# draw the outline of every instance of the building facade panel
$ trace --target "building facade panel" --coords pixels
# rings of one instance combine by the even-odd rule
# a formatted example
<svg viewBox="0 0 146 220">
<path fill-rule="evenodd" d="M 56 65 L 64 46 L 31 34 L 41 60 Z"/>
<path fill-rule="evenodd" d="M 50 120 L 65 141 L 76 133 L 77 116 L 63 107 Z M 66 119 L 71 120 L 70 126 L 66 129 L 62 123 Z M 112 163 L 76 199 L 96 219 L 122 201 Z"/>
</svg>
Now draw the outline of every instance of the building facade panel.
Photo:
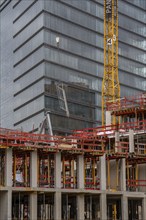
<svg viewBox="0 0 146 220">
<path fill-rule="evenodd" d="M 16 94 L 15 95 L 14 99 L 15 101 L 15 106 L 14 104 L 15 108 L 13 109 L 16 109 L 23 105 L 26 105 L 24 104 L 31 101 L 29 100 L 35 99 L 35 97 L 37 97 L 44 92 L 44 80 L 42 79 L 37 82 L 33 84 Z"/>
<path fill-rule="evenodd" d="M 43 22 L 44 16 L 42 12 L 36 19 L 31 22 L 33 23 L 31 23 L 27 26 L 22 31 L 16 35 L 15 36 L 15 31 L 14 34 L 14 43 L 15 47 L 14 50 L 15 50 L 22 45 L 27 41 L 30 39 L 41 30 L 42 30 L 43 26 Z"/>
<path fill-rule="evenodd" d="M 32 102 L 25 103 L 25 105 L 14 111 L 15 123 L 17 123 L 31 116 L 32 115 L 36 114 L 36 112 L 40 112 L 40 111 L 44 110 L 44 97 L 42 96 L 38 96 L 40 97 L 34 97 L 36 98 L 30 101 Z M 38 125 L 39 127 L 39 124 Z"/>
<path fill-rule="evenodd" d="M 13 102 L 13 90 L 14 86 L 13 81 L 13 47 L 14 49 L 13 40 L 13 35 L 12 37 L 13 27 L 12 23 L 13 17 L 12 5 L 10 2 L 0 13 L 0 60 L 0 110 L 0 122 L 1 126 L 6 127 L 13 127 L 13 122 L 14 124 L 13 117 L 13 107 L 14 109 Z"/>
<path fill-rule="evenodd" d="M 38 81 L 44 77 L 45 67 L 44 62 L 42 62 L 42 63 L 38 65 L 32 70 L 28 72 L 24 75 L 20 76 L 20 78 L 19 79 L 15 81 L 15 91 L 14 95 L 18 93 L 22 90 L 23 90 L 27 87 L 30 86 Z"/>
<path fill-rule="evenodd" d="M 44 31 L 42 30 L 39 32 L 25 43 L 22 45 L 20 45 L 18 49 L 15 49 L 14 54 L 14 62 L 15 64 L 19 62 L 25 58 L 26 57 L 33 53 L 33 51 L 37 50 L 37 48 L 41 46 L 44 42 Z"/>
</svg>

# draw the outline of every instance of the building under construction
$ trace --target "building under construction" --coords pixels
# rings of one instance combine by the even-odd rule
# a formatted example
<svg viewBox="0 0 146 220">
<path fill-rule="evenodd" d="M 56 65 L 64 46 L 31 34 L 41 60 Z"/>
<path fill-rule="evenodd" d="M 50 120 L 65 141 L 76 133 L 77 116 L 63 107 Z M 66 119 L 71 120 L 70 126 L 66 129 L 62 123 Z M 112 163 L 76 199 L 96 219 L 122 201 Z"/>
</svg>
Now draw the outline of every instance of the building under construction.
<svg viewBox="0 0 146 220">
<path fill-rule="evenodd" d="M 34 219 L 43 220 L 82 220 L 86 219 L 95 220 L 135 220 L 133 219 L 142 220 L 146 219 L 146 135 L 146 93 L 138 96 L 126 98 L 113 102 L 107 103 L 106 122 L 106 126 L 77 130 L 68 136 L 52 136 L 44 134 L 40 134 L 26 133 L 18 130 L 0 129 L 0 220 L 10 219 L 17 220 L 36 220 Z M 111 125 L 110 121 L 113 116 L 117 118 L 120 117 L 120 122 L 115 125 Z"/>
</svg>

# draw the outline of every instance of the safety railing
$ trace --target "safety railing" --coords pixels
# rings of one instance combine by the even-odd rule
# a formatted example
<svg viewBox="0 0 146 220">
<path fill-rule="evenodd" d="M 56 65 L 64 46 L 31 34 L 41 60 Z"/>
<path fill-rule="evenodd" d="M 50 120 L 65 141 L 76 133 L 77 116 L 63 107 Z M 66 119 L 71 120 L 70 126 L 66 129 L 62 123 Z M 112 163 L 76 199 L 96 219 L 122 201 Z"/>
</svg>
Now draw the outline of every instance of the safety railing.
<svg viewBox="0 0 146 220">
<path fill-rule="evenodd" d="M 13 182 L 13 186 L 18 187 L 29 187 L 30 185 L 30 153 L 26 152 L 13 152 L 13 166 L 12 170 L 13 170 L 12 174 Z"/>
</svg>

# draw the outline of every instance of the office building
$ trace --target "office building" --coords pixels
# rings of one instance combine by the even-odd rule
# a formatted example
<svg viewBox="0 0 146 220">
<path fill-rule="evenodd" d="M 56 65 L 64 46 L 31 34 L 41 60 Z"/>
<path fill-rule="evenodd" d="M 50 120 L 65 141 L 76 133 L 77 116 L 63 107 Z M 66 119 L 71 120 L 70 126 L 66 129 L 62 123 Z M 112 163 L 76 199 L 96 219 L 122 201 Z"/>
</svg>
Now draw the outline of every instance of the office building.
<svg viewBox="0 0 146 220">
<path fill-rule="evenodd" d="M 103 1 L 99 0 L 93 1 L 89 0 L 69 1 L 64 0 L 60 1 L 55 0 L 41 1 L 17 1 L 1 1 L 1 83 L 0 92 L 1 96 L 0 107 L 1 127 L 14 128 L 20 129 L 26 131 L 36 130 L 43 119 L 46 111 L 50 111 L 53 132 L 57 134 L 68 133 L 72 130 L 87 127 L 92 127 L 101 124 L 101 88 L 103 73 L 103 62 L 104 58 L 103 51 Z M 146 55 L 145 51 L 146 47 L 146 29 L 145 25 L 146 17 L 146 8 L 145 1 L 137 0 L 133 1 L 123 0 L 119 0 L 119 78 L 121 86 L 121 97 L 137 94 L 146 90 L 146 69 L 145 65 L 146 61 Z M 57 86 L 62 87 L 67 99 L 67 104 L 69 111 L 69 118 L 63 109 L 63 104 L 57 92 Z"/>
</svg>

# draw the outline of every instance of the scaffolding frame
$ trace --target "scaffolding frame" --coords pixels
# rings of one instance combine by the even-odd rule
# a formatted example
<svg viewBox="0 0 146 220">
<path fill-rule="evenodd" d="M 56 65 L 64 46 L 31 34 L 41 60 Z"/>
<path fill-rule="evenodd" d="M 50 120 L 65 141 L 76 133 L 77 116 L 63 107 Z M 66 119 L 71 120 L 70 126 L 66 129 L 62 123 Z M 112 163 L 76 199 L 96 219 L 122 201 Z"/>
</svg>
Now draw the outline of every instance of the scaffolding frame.
<svg viewBox="0 0 146 220">
<path fill-rule="evenodd" d="M 76 155 L 72 155 L 64 154 L 66 155 L 62 155 L 62 173 L 61 178 L 62 188 L 74 189 L 77 188 L 77 159 Z"/>
<path fill-rule="evenodd" d="M 144 93 L 131 97 L 125 97 L 121 99 L 116 100 L 107 102 L 107 110 L 111 112 L 111 115 L 114 115 L 116 117 L 121 117 L 121 123 L 117 125 L 117 130 L 119 134 L 119 141 L 115 140 L 114 154 L 109 154 L 109 151 L 107 156 L 108 178 L 107 177 L 109 189 L 110 187 L 110 160 L 116 159 L 120 161 L 120 158 L 125 158 L 126 176 L 126 187 L 128 191 L 139 191 L 140 188 L 146 187 L 146 180 L 141 178 L 139 175 L 139 168 L 142 164 L 146 164 L 146 93 Z M 132 130 L 132 142 L 130 145 L 130 138 L 128 134 Z M 118 181 L 119 175 L 117 168 L 118 167 L 116 164 L 116 178 Z M 126 118 L 126 123 L 125 121 Z"/>
<path fill-rule="evenodd" d="M 136 113 L 135 112 L 135 110 L 139 111 L 143 111 L 146 107 L 146 93 L 141 93 L 143 94 L 140 94 L 133 96 L 128 97 L 124 97 L 120 99 L 118 99 L 114 101 L 113 100 L 111 101 L 107 101 L 106 106 L 106 107 L 108 111 L 112 111 L 113 113 L 111 114 L 117 115 L 126 114 L 132 112 Z"/>
<path fill-rule="evenodd" d="M 37 175 L 38 173 L 37 178 L 38 186 L 41 187 L 50 188 L 54 188 L 54 154 L 48 153 L 50 154 L 46 153 L 48 152 L 38 151 L 37 164 Z"/>
<path fill-rule="evenodd" d="M 84 184 L 86 189 L 94 189 L 99 190 L 100 188 L 100 180 L 98 167 L 99 157 L 91 156 L 93 157 L 89 156 L 91 157 L 88 156 L 85 156 L 84 161 Z"/>
<path fill-rule="evenodd" d="M 19 151 L 14 150 L 13 153 L 13 169 L 12 167 L 13 171 L 12 173 L 13 177 L 13 186 L 18 187 L 22 186 L 25 187 L 29 187 L 30 185 L 30 152 L 26 151 Z"/>
<path fill-rule="evenodd" d="M 118 109 L 115 101 L 108 103 L 110 107 L 111 113 L 118 117 L 131 117 L 131 114 L 134 120 L 125 122 L 122 122 L 116 125 L 100 126 L 93 128 L 86 128 L 79 130 L 75 130 L 71 135 L 65 136 L 59 136 L 47 134 L 38 134 L 23 132 L 23 131 L 0 128 L 0 150 L 5 152 L 7 148 L 11 148 L 13 152 L 13 183 L 16 179 L 16 168 L 23 159 L 24 164 L 23 171 L 24 185 L 29 186 L 29 181 L 28 172 L 30 164 L 27 159 L 30 152 L 34 150 L 38 152 L 38 158 L 43 151 L 43 155 L 47 155 L 41 162 L 42 163 L 47 164 L 47 172 L 45 172 L 41 166 L 41 171 L 47 187 L 51 187 L 51 181 L 54 188 L 52 174 L 49 174 L 50 164 L 48 157 L 52 154 L 60 152 L 62 157 L 62 188 L 76 188 L 77 182 L 76 176 L 74 172 L 76 161 L 76 157 L 83 154 L 85 163 L 85 170 L 90 170 L 91 182 L 85 174 L 84 178 L 85 188 L 94 189 L 98 189 L 96 180 L 95 182 L 96 177 L 95 160 L 106 154 L 108 183 L 107 184 L 110 190 L 110 184 L 111 160 L 115 160 L 116 166 L 116 188 L 119 188 L 119 177 L 118 168 L 120 159 L 125 158 L 127 164 L 127 187 L 134 185 L 136 188 L 144 186 L 145 188 L 145 180 L 138 179 L 138 165 L 145 163 L 146 157 L 146 115 L 145 94 L 131 98 L 122 99 L 120 103 L 121 107 L 122 108 Z M 129 172 L 130 172 L 129 167 L 136 166 L 133 169 L 135 173 L 135 178 L 130 181 Z M 133 134 L 133 138 L 132 151 L 130 148 L 129 132 L 132 130 Z M 1 154 L 1 158 L 3 161 L 0 169 L 4 169 L 2 165 L 6 161 L 2 159 L 3 156 L 5 159 L 5 153 Z M 40 171 L 38 173 L 38 186 L 40 183 Z M 89 164 L 89 159 L 91 163 L 91 169 L 86 168 Z M 40 170 L 40 159 L 38 161 L 38 170 Z M 135 161 L 135 165 L 132 165 L 131 158 Z M 118 132 L 120 138 L 115 138 Z M 3 172 L 1 179 L 4 179 L 4 172 Z M 19 155 L 19 160 L 17 160 L 17 155 Z M 119 106 L 119 99 L 117 104 Z"/>
</svg>

